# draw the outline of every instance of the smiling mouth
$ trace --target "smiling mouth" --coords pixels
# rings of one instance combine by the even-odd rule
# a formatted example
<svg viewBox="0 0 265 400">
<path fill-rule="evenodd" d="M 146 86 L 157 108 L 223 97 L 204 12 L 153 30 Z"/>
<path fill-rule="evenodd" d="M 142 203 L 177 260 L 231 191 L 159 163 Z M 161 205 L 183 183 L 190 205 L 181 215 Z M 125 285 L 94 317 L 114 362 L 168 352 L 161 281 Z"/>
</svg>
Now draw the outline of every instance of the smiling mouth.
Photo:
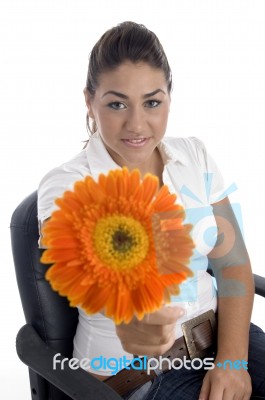
<svg viewBox="0 0 265 400">
<path fill-rule="evenodd" d="M 142 138 L 138 139 L 122 139 L 123 143 L 131 147 L 139 147 L 143 146 L 148 142 L 150 138 Z"/>
</svg>

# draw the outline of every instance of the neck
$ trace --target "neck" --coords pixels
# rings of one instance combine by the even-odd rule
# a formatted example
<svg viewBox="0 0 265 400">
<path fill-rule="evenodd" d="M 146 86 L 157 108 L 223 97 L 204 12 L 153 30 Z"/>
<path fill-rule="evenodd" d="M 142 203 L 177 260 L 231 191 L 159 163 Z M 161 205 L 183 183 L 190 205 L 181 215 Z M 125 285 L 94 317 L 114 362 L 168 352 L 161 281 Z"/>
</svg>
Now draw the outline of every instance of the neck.
<svg viewBox="0 0 265 400">
<path fill-rule="evenodd" d="M 143 178 L 145 174 L 150 173 L 158 177 L 159 181 L 159 185 L 160 187 L 163 185 L 162 176 L 163 171 L 164 167 L 163 161 L 160 153 L 157 147 L 155 149 L 149 162 L 143 165 L 133 166 L 134 167 L 128 166 L 130 170 L 134 168 L 138 168 L 140 170 L 142 178 Z"/>
</svg>

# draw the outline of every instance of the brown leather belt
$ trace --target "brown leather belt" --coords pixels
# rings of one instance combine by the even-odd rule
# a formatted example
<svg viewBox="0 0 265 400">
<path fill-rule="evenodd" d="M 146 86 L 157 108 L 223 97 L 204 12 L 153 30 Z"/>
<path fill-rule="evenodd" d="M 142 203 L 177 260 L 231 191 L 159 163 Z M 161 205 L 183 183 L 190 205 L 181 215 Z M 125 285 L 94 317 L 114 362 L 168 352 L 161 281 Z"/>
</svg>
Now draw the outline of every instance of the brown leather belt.
<svg viewBox="0 0 265 400">
<path fill-rule="evenodd" d="M 207 356 L 211 356 L 214 357 L 216 345 L 216 319 L 213 310 L 210 310 L 192 319 L 187 321 L 182 324 L 183 336 L 176 340 L 172 347 L 164 354 L 161 357 L 170 359 L 171 360 L 178 358 L 183 360 L 185 355 L 190 361 L 197 357 L 201 359 Z M 148 375 L 144 369 L 123 369 L 103 382 L 113 389 L 121 396 L 128 394 L 134 390 L 157 376 L 154 370 L 151 370 Z M 162 370 L 164 373 L 169 371 L 169 363 L 162 363 Z M 134 361 L 133 366 L 136 368 L 140 366 L 140 361 Z M 155 358 L 159 359 L 159 356 L 151 358 Z"/>
</svg>

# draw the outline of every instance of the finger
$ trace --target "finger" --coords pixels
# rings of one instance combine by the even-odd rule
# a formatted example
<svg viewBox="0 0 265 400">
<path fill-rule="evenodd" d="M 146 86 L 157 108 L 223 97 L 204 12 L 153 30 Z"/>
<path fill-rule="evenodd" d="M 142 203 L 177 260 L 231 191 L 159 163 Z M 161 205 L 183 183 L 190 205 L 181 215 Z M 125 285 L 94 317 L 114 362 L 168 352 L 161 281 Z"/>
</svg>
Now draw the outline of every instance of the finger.
<svg viewBox="0 0 265 400">
<path fill-rule="evenodd" d="M 234 390 L 230 389 L 232 388 L 227 389 L 229 388 L 225 388 L 223 391 L 223 395 L 222 400 L 235 400 L 235 395 Z"/>
<path fill-rule="evenodd" d="M 209 397 L 209 400 L 223 400 L 224 389 L 223 385 L 219 384 L 216 382 L 212 385 L 211 385 Z M 233 398 L 232 396 L 230 400 L 234 399 Z"/>
<path fill-rule="evenodd" d="M 206 373 L 204 380 L 203 378 L 203 382 L 199 397 L 199 400 L 208 400 L 210 391 L 210 380 Z"/>
<path fill-rule="evenodd" d="M 150 345 L 149 343 L 147 344 L 138 344 L 130 342 L 123 343 L 121 342 L 123 349 L 127 352 L 133 354 L 139 354 L 151 356 L 157 356 L 162 355 L 168 351 L 173 345 L 175 341 L 175 337 L 171 337 L 173 338 L 167 342 L 168 343 L 162 344 Z"/>
<path fill-rule="evenodd" d="M 174 323 L 180 318 L 184 315 L 184 311 L 181 307 L 175 306 L 163 306 L 162 308 L 157 311 L 153 313 L 146 314 L 142 320 L 140 321 L 146 324 L 155 325 L 169 325 Z"/>
<path fill-rule="evenodd" d="M 250 400 L 251 398 L 251 392 L 246 392 L 248 393 L 245 393 L 242 399 L 243 400 Z"/>
<path fill-rule="evenodd" d="M 138 323 L 140 324 L 134 323 L 136 324 L 129 327 L 125 325 L 120 325 L 116 327 L 116 332 L 122 342 L 132 341 L 138 344 L 143 344 L 147 343 L 156 345 L 157 344 L 166 344 L 173 336 L 175 339 L 175 324 L 169 325 L 150 325 L 144 324 Z"/>
<path fill-rule="evenodd" d="M 251 397 L 252 390 L 250 389 L 245 389 L 244 392 L 241 393 L 241 397 L 237 392 L 237 394 L 234 398 L 234 400 L 249 400 L 253 397 Z M 255 398 L 254 396 L 253 399 Z"/>
</svg>

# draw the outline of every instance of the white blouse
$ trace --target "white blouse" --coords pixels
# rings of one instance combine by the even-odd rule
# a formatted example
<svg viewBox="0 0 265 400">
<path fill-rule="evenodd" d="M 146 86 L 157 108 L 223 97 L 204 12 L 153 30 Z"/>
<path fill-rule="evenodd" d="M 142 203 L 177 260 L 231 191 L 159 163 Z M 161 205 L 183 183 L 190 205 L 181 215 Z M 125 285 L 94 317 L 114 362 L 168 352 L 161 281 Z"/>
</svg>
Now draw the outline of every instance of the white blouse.
<svg viewBox="0 0 265 400">
<path fill-rule="evenodd" d="M 158 147 L 164 163 L 163 183 L 168 186 L 170 192 L 177 194 L 177 202 L 185 207 L 186 217 L 185 222 L 194 224 L 191 233 L 196 247 L 189 267 L 194 271 L 194 276 L 180 285 L 180 295 L 171 297 L 172 303 L 183 308 L 185 312 L 181 319 L 177 321 L 175 333 L 176 339 L 183 335 L 180 324 L 210 309 L 216 310 L 217 305 L 216 290 L 212 278 L 206 271 L 208 264 L 207 254 L 212 250 L 217 238 L 217 228 L 211 205 L 216 202 L 226 197 L 223 179 L 215 162 L 207 152 L 203 143 L 195 137 L 184 138 L 164 137 Z M 57 207 L 54 203 L 54 199 L 61 196 L 68 189 L 72 189 L 75 181 L 82 179 L 88 174 L 96 180 L 101 172 L 107 174 L 109 170 L 120 168 L 113 160 L 107 151 L 99 134 L 95 133 L 90 139 L 87 147 L 71 160 L 47 173 L 40 183 L 38 191 L 38 218 L 40 223 L 47 219 Z M 91 372 L 108 376 L 114 371 L 107 367 L 94 370 L 90 365 L 90 361 L 101 356 L 106 359 L 114 358 L 119 359 L 125 356 L 127 360 L 132 359 L 133 355 L 125 352 L 115 331 L 115 326 L 112 320 L 99 313 L 88 316 L 79 308 L 79 322 L 74 340 L 74 349 L 73 356 L 79 359 L 89 359 L 86 364 Z"/>
</svg>

